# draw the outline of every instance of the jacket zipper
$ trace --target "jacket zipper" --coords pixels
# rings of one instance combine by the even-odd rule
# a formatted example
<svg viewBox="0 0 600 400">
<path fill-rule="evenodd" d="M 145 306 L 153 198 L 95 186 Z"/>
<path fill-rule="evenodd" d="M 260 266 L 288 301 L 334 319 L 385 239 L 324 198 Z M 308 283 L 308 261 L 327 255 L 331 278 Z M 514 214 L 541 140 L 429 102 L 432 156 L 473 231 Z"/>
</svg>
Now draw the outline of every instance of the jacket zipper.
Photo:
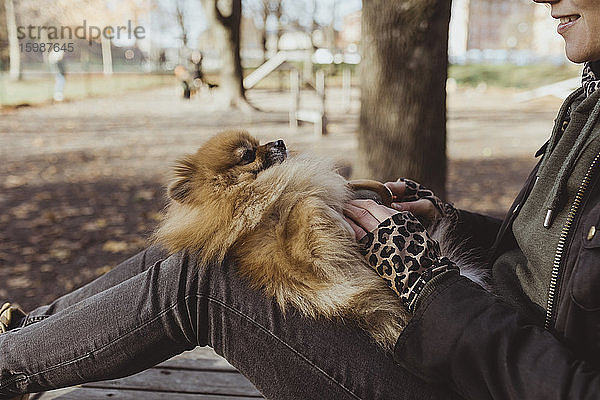
<svg viewBox="0 0 600 400">
<path fill-rule="evenodd" d="M 576 216 L 583 199 L 584 194 L 589 184 L 596 165 L 600 159 L 600 153 L 598 153 L 589 167 L 579 187 L 560 235 L 558 244 L 554 259 L 546 310 L 545 322 L 544 326 L 546 330 L 550 330 L 553 324 L 557 292 L 557 287 L 559 282 L 562 258 L 565 248 L 567 238 Z"/>
</svg>

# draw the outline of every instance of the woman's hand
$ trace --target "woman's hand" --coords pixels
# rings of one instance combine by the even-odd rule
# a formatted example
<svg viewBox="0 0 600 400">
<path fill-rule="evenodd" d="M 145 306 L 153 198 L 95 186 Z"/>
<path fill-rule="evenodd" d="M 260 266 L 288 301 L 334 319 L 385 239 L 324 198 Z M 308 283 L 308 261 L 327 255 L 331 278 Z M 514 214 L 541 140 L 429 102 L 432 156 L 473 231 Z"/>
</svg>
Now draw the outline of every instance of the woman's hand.
<svg viewBox="0 0 600 400">
<path fill-rule="evenodd" d="M 397 211 L 382 205 L 378 204 L 372 200 L 354 200 L 347 204 L 344 211 L 347 221 L 354 231 L 356 240 L 359 241 L 365 237 L 370 232 L 376 229 L 380 223 L 398 213 Z"/>
<path fill-rule="evenodd" d="M 362 247 L 361 252 L 367 259 L 369 264 L 402 299 L 411 311 L 414 307 L 416 300 L 426 283 L 436 276 L 442 273 L 459 269 L 451 261 L 441 255 L 438 243 L 431 239 L 425 228 L 414 215 L 407 211 L 399 212 L 370 200 L 354 200 L 347 204 L 345 211 L 345 215 Z"/>
<path fill-rule="evenodd" d="M 443 217 L 458 219 L 458 211 L 450 204 L 445 202 L 439 198 L 432 192 L 417 182 L 405 178 L 401 178 L 394 182 L 384 183 L 392 192 L 397 201 L 391 204 L 393 209 L 400 211 L 408 211 L 418 217 L 428 225 L 438 220 Z"/>
</svg>

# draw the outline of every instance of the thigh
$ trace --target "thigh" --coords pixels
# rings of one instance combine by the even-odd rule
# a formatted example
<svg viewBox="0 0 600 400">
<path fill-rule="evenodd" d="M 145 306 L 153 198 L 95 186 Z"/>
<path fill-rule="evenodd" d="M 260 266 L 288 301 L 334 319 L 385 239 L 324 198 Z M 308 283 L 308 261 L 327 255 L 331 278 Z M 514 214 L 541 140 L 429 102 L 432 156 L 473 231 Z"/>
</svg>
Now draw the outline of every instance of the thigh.
<svg viewBox="0 0 600 400">
<path fill-rule="evenodd" d="M 284 315 L 273 301 L 265 297 L 260 289 L 253 289 L 238 273 L 234 263 L 226 262 L 222 265 L 200 268 L 197 291 L 199 319 L 208 321 L 205 332 L 198 326 L 201 336 L 207 335 L 207 343 L 249 378 L 268 399 L 444 399 L 457 397 L 446 390 L 432 387 L 395 364 L 391 354 L 384 351 L 370 339 L 368 335 L 353 323 L 336 320 L 316 320 L 304 317 L 294 310 L 290 310 Z"/>
</svg>

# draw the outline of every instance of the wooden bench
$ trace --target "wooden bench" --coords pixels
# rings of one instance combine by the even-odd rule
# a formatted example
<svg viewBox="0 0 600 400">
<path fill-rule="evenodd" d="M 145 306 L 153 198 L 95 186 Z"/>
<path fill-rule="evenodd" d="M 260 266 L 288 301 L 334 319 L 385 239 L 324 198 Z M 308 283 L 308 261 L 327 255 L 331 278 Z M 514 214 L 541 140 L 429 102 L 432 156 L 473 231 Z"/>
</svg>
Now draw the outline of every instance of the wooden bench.
<svg viewBox="0 0 600 400">
<path fill-rule="evenodd" d="M 108 399 L 123 400 L 247 400 L 264 398 L 256 388 L 231 365 L 209 348 L 198 348 L 192 351 L 184 353 L 152 368 L 132 376 L 119 379 L 92 383 L 70 388 L 55 390 L 39 395 L 32 396 L 32 400 L 104 400 Z"/>
</svg>

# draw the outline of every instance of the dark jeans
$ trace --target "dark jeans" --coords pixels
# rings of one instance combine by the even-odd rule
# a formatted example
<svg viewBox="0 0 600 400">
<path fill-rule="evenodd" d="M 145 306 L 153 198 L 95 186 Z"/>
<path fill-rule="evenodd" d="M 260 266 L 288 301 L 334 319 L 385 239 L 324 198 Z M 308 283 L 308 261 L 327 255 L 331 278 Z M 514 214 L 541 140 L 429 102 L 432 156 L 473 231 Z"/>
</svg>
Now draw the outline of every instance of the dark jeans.
<svg viewBox="0 0 600 400">
<path fill-rule="evenodd" d="M 199 346 L 210 346 L 248 377 L 268 399 L 440 399 L 451 397 L 444 390 L 432 388 L 397 366 L 391 356 L 376 346 L 365 333 L 350 323 L 308 319 L 291 310 L 283 316 L 276 304 L 239 277 L 234 264 L 226 261 L 221 265 L 199 265 L 193 255 L 178 254 L 168 257 L 158 248 L 152 247 L 128 260 L 100 278 L 44 307 L 35 310 L 27 318 L 23 327 L 0 335 L 0 399 L 11 393 L 36 392 L 88 382 L 121 377 L 139 372 L 184 351 Z"/>
</svg>

